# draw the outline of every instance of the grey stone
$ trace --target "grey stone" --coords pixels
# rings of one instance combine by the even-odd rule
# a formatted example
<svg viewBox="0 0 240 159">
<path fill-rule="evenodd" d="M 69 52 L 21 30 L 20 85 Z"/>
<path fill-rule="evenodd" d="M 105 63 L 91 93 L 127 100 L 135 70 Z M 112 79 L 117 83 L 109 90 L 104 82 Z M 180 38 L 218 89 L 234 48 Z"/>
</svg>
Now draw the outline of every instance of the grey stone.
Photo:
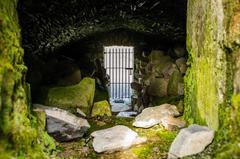
<svg viewBox="0 0 240 159">
<path fill-rule="evenodd" d="M 136 144 L 140 144 L 146 141 L 147 139 L 144 137 L 139 137 L 137 133 L 134 131 L 125 126 L 121 125 L 118 125 L 111 128 L 106 129 L 93 132 L 90 136 L 94 137 L 93 142 L 93 147 L 95 151 L 99 153 L 103 152 L 107 152 L 109 153 L 113 152 L 127 149 Z"/>
<path fill-rule="evenodd" d="M 178 118 L 176 118 L 172 116 L 166 116 L 162 118 L 161 121 L 161 125 L 163 125 L 165 129 L 169 130 L 172 131 L 170 130 L 175 130 L 176 126 L 177 128 L 181 128 L 185 127 L 186 123 L 185 121 Z"/>
<path fill-rule="evenodd" d="M 61 141 L 68 141 L 82 137 L 90 127 L 90 126 L 87 120 L 85 119 L 80 118 L 64 110 L 57 108 L 45 106 L 38 104 L 34 104 L 34 109 L 40 109 L 43 111 L 45 111 L 47 119 L 47 124 L 46 129 L 47 127 L 47 132 L 55 138 L 56 140 Z"/>
<path fill-rule="evenodd" d="M 142 113 L 137 116 L 136 116 L 135 120 L 133 124 L 133 126 L 137 127 L 148 128 L 160 123 L 163 118 L 167 116 L 178 116 L 179 114 L 179 113 L 176 106 L 175 105 L 167 104 L 161 104 L 163 105 L 153 107 L 145 108 L 142 112 Z"/>
<path fill-rule="evenodd" d="M 205 126 L 202 126 L 194 124 L 192 125 L 191 125 L 187 128 L 181 129 L 179 133 L 172 143 L 168 154 L 168 158 L 170 159 L 179 158 L 199 153 L 203 151 L 207 145 L 209 145 L 212 141 L 214 137 L 214 130 L 211 129 Z"/>
</svg>

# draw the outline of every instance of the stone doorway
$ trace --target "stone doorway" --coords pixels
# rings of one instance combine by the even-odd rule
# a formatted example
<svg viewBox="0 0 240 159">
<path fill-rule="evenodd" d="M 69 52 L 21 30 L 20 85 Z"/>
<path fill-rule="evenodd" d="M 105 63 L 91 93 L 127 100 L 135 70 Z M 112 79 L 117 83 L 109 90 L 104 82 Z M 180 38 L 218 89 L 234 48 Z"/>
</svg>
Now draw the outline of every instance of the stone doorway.
<svg viewBox="0 0 240 159">
<path fill-rule="evenodd" d="M 110 81 L 108 88 L 110 97 L 110 101 L 112 106 L 113 111 L 127 110 L 131 108 L 131 98 L 132 94 L 131 83 L 133 82 L 134 54 L 134 47 L 132 46 L 105 46 L 104 49 L 104 66 L 106 70 L 106 72 L 109 78 L 109 83 Z"/>
</svg>

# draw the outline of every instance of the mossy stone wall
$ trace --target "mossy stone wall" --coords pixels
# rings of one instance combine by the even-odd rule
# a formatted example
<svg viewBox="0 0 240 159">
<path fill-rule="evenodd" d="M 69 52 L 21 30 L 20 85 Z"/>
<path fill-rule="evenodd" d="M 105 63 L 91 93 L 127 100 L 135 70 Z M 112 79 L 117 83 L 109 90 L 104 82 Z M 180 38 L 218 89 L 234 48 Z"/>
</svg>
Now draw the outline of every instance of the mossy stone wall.
<svg viewBox="0 0 240 159">
<path fill-rule="evenodd" d="M 20 35 L 20 29 L 18 23 L 18 18 L 16 9 L 17 5 L 17 0 L 1 0 L 0 3 L 0 146 L 0 158 L 4 158 L 4 159 L 20 157 L 25 158 L 45 158 L 44 146 L 39 142 L 38 137 L 43 135 L 38 131 L 37 118 L 31 114 L 30 106 L 29 87 L 25 81 L 25 75 L 27 71 L 27 68 L 24 64 L 23 60 L 23 56 L 24 52 L 21 46 Z M 52 138 L 47 138 L 50 140 Z"/>
<path fill-rule="evenodd" d="M 240 137 L 239 130 L 240 126 L 239 122 L 240 109 L 239 111 L 240 75 L 240 66 L 239 62 L 240 52 L 240 5 L 239 0 L 188 0 L 187 21 L 187 47 L 189 54 L 188 64 L 190 68 L 189 68 L 185 77 L 185 118 L 190 122 L 207 125 L 213 129 L 218 130 L 215 139 L 221 145 L 217 155 L 214 157 L 219 158 L 225 158 L 230 156 L 234 158 L 240 155 L 239 148 L 239 141 Z"/>
</svg>

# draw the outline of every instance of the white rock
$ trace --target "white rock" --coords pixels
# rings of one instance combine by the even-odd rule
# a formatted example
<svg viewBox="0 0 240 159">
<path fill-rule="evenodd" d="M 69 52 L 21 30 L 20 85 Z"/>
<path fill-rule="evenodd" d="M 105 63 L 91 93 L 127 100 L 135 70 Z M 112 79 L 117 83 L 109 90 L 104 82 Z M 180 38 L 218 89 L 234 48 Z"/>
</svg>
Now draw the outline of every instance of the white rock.
<svg viewBox="0 0 240 159">
<path fill-rule="evenodd" d="M 78 138 L 82 137 L 90 127 L 90 126 L 87 120 L 85 119 L 80 118 L 64 110 L 58 108 L 45 106 L 43 105 L 38 104 L 34 104 L 34 109 L 45 111 L 47 119 L 47 124 L 46 129 L 47 127 L 47 132 L 53 136 L 56 140 L 61 141 L 69 141 Z"/>
<path fill-rule="evenodd" d="M 129 112 L 119 112 L 117 115 L 117 117 L 121 117 L 130 118 L 137 115 L 137 112 L 131 111 L 127 111 Z"/>
<path fill-rule="evenodd" d="M 137 133 L 125 126 L 121 125 L 118 125 L 111 128 L 106 129 L 93 132 L 93 133 L 90 135 L 94 137 L 93 142 L 93 147 L 95 151 L 99 153 L 103 152 L 107 152 L 110 153 L 115 151 L 124 150 L 129 148 L 133 145 L 142 143 L 146 141 L 146 138 L 139 137 Z"/>
<path fill-rule="evenodd" d="M 86 117 L 86 115 L 83 111 L 78 108 L 77 109 L 77 113 L 82 116 L 85 117 Z"/>
<path fill-rule="evenodd" d="M 214 137 L 214 130 L 204 126 L 201 126 L 194 124 L 192 125 L 191 125 L 187 128 L 181 129 L 179 133 L 171 145 L 168 156 L 169 159 L 178 158 L 195 154 L 202 152 L 205 148 L 205 147 L 211 143 Z"/>
<path fill-rule="evenodd" d="M 179 113 L 176 106 L 175 105 L 167 104 L 163 104 L 159 106 L 145 108 L 142 112 L 142 113 L 137 116 L 136 116 L 135 120 L 133 124 L 133 126 L 137 127 L 148 128 L 160 123 L 163 118 L 167 116 L 175 116 L 179 115 Z"/>
</svg>

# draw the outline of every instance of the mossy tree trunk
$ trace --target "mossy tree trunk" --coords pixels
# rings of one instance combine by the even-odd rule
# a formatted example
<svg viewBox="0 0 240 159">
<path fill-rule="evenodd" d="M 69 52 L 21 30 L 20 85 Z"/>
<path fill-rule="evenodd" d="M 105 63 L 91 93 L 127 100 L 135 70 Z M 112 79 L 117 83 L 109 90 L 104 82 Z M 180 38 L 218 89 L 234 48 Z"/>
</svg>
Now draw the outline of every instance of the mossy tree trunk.
<svg viewBox="0 0 240 159">
<path fill-rule="evenodd" d="M 187 23 L 187 47 L 189 54 L 188 66 L 190 66 L 185 77 L 185 118 L 192 122 L 206 125 L 218 131 L 216 139 L 217 141 L 222 142 L 226 141 L 224 150 L 215 157 L 223 158 L 231 154 L 233 158 L 239 155 L 239 147 L 240 139 L 239 130 L 240 126 L 239 122 L 240 110 L 240 80 L 240 29 L 240 7 L 239 0 L 188 0 Z M 229 144 L 233 141 L 232 145 Z"/>
<path fill-rule="evenodd" d="M 42 138 L 37 137 L 40 135 L 38 129 L 37 123 L 37 119 L 30 113 L 30 99 L 28 98 L 30 94 L 29 87 L 25 81 L 25 75 L 27 71 L 27 67 L 24 65 L 23 58 L 24 53 L 21 46 L 20 37 L 20 29 L 18 23 L 18 18 L 16 9 L 17 5 L 17 0 L 1 0 L 0 3 L 0 146 L 0 158 L 4 158 L 4 159 L 21 156 L 25 158 L 38 158 L 36 157 L 44 158 L 45 154 L 43 148 L 41 144 Z M 51 140 L 50 138 L 47 139 Z"/>
</svg>

